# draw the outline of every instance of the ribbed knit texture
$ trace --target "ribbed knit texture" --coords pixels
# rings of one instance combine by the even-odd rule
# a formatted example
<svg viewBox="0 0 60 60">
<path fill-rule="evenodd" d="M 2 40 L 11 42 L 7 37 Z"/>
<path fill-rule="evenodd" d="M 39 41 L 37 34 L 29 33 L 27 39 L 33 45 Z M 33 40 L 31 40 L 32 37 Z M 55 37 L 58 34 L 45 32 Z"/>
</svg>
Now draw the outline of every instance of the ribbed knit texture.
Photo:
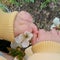
<svg viewBox="0 0 60 60">
<path fill-rule="evenodd" d="M 4 39 L 12 42 L 14 41 L 14 33 L 13 28 L 14 20 L 18 12 L 16 11 L 10 13 L 6 13 L 1 10 L 0 11 L 0 39 Z"/>
<path fill-rule="evenodd" d="M 38 43 L 32 46 L 32 51 L 35 53 L 43 52 L 56 53 L 60 53 L 60 43 L 58 43 L 50 41 L 44 41 L 39 43 Z"/>
<path fill-rule="evenodd" d="M 60 60 L 60 54 L 58 53 L 36 53 L 34 54 L 27 59 L 28 60 Z"/>
</svg>

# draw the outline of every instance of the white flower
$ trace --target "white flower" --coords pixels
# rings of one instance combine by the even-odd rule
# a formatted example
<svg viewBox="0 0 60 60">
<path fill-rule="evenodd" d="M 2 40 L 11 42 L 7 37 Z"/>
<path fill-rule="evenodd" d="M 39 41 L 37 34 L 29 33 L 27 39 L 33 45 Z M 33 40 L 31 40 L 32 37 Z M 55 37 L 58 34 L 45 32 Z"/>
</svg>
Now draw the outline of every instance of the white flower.
<svg viewBox="0 0 60 60">
<path fill-rule="evenodd" d="M 60 19 L 57 17 L 55 17 L 54 21 L 53 19 L 53 24 L 58 27 L 60 24 Z"/>
<path fill-rule="evenodd" d="M 57 27 L 53 24 L 52 24 L 50 29 L 54 29 L 52 28 Z"/>
<path fill-rule="evenodd" d="M 17 46 L 24 48 L 28 47 L 30 43 L 31 38 L 32 40 L 33 34 L 32 33 L 25 31 L 27 32 L 25 32 L 22 34 L 21 34 L 15 38 L 15 42 L 13 43 L 11 43 L 11 47 L 14 48 L 19 47 Z"/>
<path fill-rule="evenodd" d="M 11 42 L 10 46 L 12 47 L 10 48 L 16 49 L 18 45 L 15 41 L 13 42 Z"/>
<path fill-rule="evenodd" d="M 23 39 L 24 41 L 23 34 L 21 34 L 15 38 L 16 43 L 21 43 L 22 41 Z"/>
<path fill-rule="evenodd" d="M 25 41 L 21 43 L 21 45 L 24 49 L 25 48 L 29 46 L 29 41 Z"/>
<path fill-rule="evenodd" d="M 20 43 L 24 41 L 30 41 L 32 39 L 33 35 L 33 34 L 29 32 L 24 32 L 26 33 L 21 34 L 15 38 L 15 41 L 18 43 Z"/>
</svg>

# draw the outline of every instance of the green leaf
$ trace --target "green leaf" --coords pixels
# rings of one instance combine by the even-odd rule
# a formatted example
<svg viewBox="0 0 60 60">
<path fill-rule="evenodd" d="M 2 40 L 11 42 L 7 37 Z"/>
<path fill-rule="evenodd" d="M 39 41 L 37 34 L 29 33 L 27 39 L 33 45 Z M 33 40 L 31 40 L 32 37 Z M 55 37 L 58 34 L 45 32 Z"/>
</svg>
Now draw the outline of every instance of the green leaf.
<svg viewBox="0 0 60 60">
<path fill-rule="evenodd" d="M 5 12 L 10 12 L 8 8 L 7 9 L 7 5 L 6 7 L 5 5 L 0 3 L 0 9 L 1 9 Z"/>
<path fill-rule="evenodd" d="M 12 48 L 8 49 L 10 53 L 10 55 L 15 56 L 13 57 L 20 55 L 18 56 L 22 57 L 24 56 L 24 52 L 20 50 L 16 49 L 10 49 Z"/>
<path fill-rule="evenodd" d="M 16 1 L 17 0 L 10 0 L 10 1 L 13 5 Z"/>
<path fill-rule="evenodd" d="M 31 1 L 29 0 L 25 0 L 25 2 L 29 3 Z"/>
<path fill-rule="evenodd" d="M 50 3 L 52 1 L 50 0 L 46 0 L 46 3 Z"/>
<path fill-rule="evenodd" d="M 34 0 L 30 0 L 30 2 L 34 3 Z"/>
<path fill-rule="evenodd" d="M 41 4 L 40 8 L 41 10 L 47 6 L 46 2 L 45 2 Z"/>
<path fill-rule="evenodd" d="M 10 0 L 10 3 L 15 4 L 17 6 L 19 6 L 19 2 L 18 2 L 15 0 Z"/>
</svg>

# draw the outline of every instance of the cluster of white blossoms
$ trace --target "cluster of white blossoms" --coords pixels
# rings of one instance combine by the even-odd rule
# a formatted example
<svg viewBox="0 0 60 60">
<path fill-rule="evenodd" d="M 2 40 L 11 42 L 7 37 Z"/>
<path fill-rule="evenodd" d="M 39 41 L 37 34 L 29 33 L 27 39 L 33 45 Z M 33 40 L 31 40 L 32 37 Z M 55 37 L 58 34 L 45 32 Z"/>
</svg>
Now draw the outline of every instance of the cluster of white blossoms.
<svg viewBox="0 0 60 60">
<path fill-rule="evenodd" d="M 16 37 L 14 42 L 11 42 L 11 48 L 15 48 L 14 49 L 18 47 L 26 48 L 27 47 L 30 45 L 30 40 L 32 39 L 33 35 L 32 33 L 25 31 L 27 32 L 23 32 L 25 33 L 19 35 L 19 36 Z"/>
<path fill-rule="evenodd" d="M 52 24 L 50 29 L 53 29 L 55 27 L 60 27 L 60 19 L 57 17 L 55 17 L 53 21 L 53 24 Z"/>
</svg>

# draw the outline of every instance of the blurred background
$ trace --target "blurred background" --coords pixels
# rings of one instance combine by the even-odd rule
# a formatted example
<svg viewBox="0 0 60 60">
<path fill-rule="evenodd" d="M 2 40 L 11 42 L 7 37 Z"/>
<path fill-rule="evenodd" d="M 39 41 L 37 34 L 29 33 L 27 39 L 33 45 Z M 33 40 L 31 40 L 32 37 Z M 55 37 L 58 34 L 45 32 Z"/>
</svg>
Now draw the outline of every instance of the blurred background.
<svg viewBox="0 0 60 60">
<path fill-rule="evenodd" d="M 60 0 L 0 0 L 0 8 L 1 8 L 5 11 L 9 12 L 14 11 L 19 11 L 23 10 L 27 11 L 32 14 L 33 18 L 34 18 L 34 22 L 37 26 L 39 28 L 43 28 L 47 30 L 49 30 L 53 20 L 55 17 L 60 17 Z"/>
</svg>

